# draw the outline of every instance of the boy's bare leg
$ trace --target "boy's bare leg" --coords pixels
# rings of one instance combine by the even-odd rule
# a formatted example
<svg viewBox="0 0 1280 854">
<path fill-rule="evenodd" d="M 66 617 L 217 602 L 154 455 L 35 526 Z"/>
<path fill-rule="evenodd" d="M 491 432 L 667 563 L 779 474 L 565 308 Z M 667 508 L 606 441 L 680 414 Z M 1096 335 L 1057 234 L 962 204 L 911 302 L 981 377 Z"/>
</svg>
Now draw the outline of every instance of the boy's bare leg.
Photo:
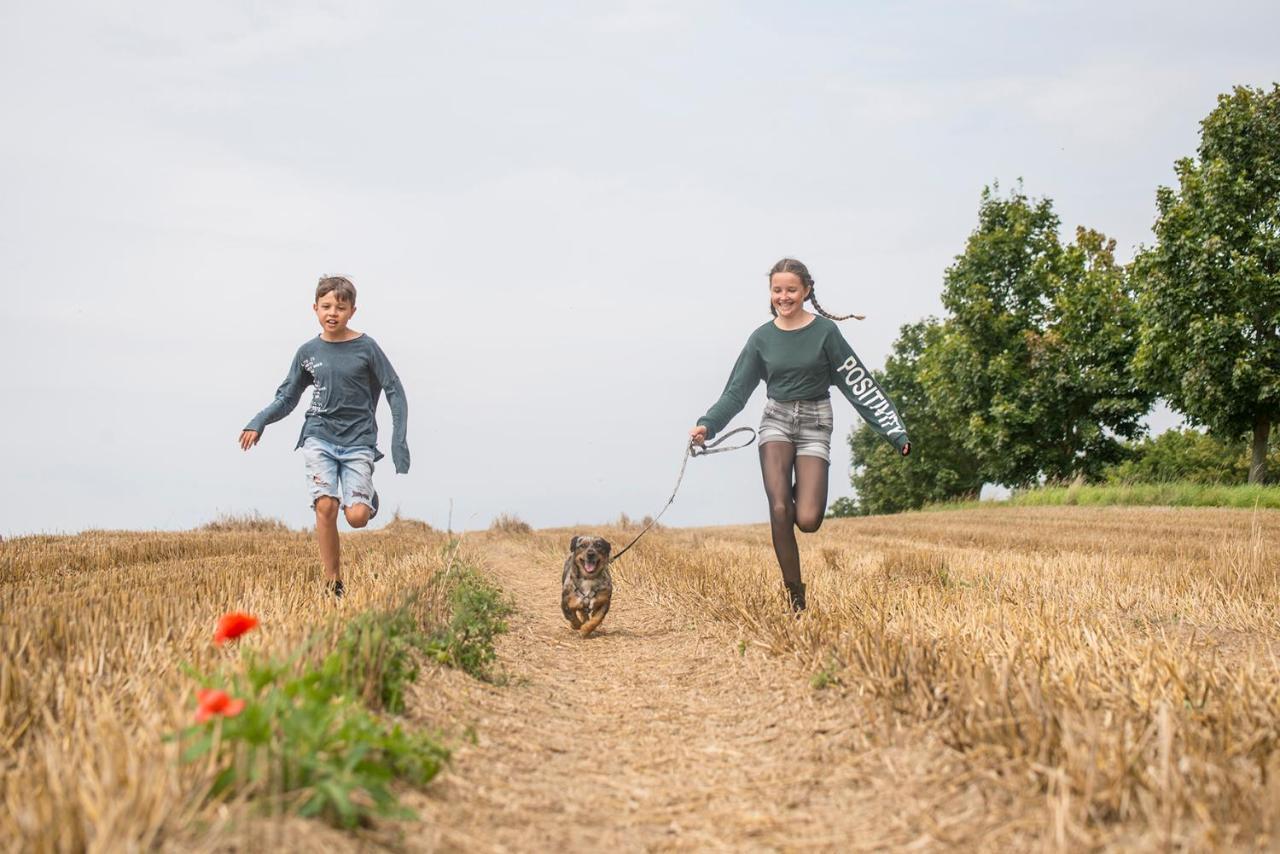
<svg viewBox="0 0 1280 854">
<path fill-rule="evenodd" d="M 316 530 L 321 559 L 327 581 L 341 581 L 340 564 L 340 547 L 337 527 L 338 503 L 337 499 L 330 497 L 320 497 L 315 502 L 316 520 Z"/>
<path fill-rule="evenodd" d="M 367 525 L 371 517 L 371 508 L 367 505 L 358 503 L 349 506 L 344 509 L 345 517 L 348 523 L 354 528 L 362 528 Z"/>
</svg>

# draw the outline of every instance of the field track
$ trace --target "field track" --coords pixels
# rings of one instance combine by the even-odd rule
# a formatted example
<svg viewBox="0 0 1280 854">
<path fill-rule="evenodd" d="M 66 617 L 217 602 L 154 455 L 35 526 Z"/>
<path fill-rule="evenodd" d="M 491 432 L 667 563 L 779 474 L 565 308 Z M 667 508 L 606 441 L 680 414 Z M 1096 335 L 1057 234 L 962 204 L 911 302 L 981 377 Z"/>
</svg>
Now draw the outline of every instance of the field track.
<svg viewBox="0 0 1280 854">
<path fill-rule="evenodd" d="M 498 649 L 512 680 L 507 686 L 485 686 L 455 672 L 438 671 L 419 686 L 416 708 L 427 719 L 473 720 L 479 743 L 458 749 L 453 765 L 415 804 L 427 825 L 410 847 L 445 850 L 527 850 L 854 849 L 925 843 L 957 820 L 979 825 L 982 799 L 972 788 L 967 796 L 958 760 L 923 732 L 897 745 L 870 748 L 866 720 L 833 695 L 815 692 L 801 668 L 753 650 L 740 653 L 733 638 L 691 615 L 675 613 L 620 583 L 615 604 L 599 634 L 582 641 L 559 613 L 557 553 L 533 541 L 495 540 L 483 550 L 490 576 L 515 597 L 518 613 Z"/>
</svg>

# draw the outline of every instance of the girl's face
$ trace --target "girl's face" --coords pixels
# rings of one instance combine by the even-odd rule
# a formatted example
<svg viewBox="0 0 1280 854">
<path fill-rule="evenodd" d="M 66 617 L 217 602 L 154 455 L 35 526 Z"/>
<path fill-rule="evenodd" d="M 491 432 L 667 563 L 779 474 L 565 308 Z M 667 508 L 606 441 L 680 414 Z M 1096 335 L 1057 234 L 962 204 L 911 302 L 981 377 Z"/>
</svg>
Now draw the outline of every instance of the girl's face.
<svg viewBox="0 0 1280 854">
<path fill-rule="evenodd" d="M 770 297 L 771 303 L 780 318 L 789 319 L 797 317 L 803 310 L 803 304 L 809 294 L 809 288 L 803 285 L 799 276 L 791 272 L 781 272 L 772 274 L 770 278 Z"/>
</svg>

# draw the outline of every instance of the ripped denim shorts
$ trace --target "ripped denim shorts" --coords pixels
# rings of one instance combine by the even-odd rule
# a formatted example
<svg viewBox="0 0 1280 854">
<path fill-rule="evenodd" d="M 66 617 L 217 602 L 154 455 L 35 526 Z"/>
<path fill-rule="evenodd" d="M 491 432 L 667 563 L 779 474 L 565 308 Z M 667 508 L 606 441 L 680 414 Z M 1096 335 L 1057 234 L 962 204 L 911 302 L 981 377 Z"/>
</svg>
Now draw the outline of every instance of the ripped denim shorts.
<svg viewBox="0 0 1280 854">
<path fill-rule="evenodd" d="M 375 493 L 372 480 L 375 450 L 371 445 L 339 446 L 313 436 L 308 436 L 301 445 L 312 508 L 320 497 L 331 497 L 337 499 L 343 508 L 358 504 L 366 504 L 374 511 L 373 497 Z"/>
<path fill-rule="evenodd" d="M 796 456 L 816 456 L 830 462 L 830 441 L 833 428 L 833 413 L 831 399 L 825 398 L 816 400 L 777 401 L 770 399 L 766 401 L 758 433 L 759 444 L 783 441 L 794 444 Z"/>
</svg>

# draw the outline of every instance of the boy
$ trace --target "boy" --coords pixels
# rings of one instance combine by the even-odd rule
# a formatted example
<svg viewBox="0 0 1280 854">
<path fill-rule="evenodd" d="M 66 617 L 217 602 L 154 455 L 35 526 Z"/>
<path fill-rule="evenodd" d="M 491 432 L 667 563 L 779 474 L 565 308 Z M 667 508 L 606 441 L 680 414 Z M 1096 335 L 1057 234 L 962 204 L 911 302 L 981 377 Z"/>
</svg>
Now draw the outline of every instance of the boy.
<svg viewBox="0 0 1280 854">
<path fill-rule="evenodd" d="M 258 442 L 266 425 L 284 418 L 295 408 L 306 386 L 314 386 L 297 446 L 303 449 L 306 475 L 316 516 L 316 531 L 328 591 L 341 598 L 345 591 L 341 575 L 337 518 L 340 505 L 350 526 L 363 529 L 378 511 L 378 497 L 372 483 L 374 463 L 383 456 L 376 448 L 377 430 L 375 412 L 380 392 L 385 391 L 393 416 L 392 456 L 396 473 L 408 473 L 410 457 L 406 441 L 407 407 L 403 388 L 387 357 L 372 338 L 347 327 L 356 309 L 356 288 L 346 277 L 325 277 L 319 281 L 313 306 L 322 333 L 299 347 L 287 377 L 277 390 L 274 401 L 254 417 L 240 434 L 240 446 L 246 451 Z"/>
</svg>

